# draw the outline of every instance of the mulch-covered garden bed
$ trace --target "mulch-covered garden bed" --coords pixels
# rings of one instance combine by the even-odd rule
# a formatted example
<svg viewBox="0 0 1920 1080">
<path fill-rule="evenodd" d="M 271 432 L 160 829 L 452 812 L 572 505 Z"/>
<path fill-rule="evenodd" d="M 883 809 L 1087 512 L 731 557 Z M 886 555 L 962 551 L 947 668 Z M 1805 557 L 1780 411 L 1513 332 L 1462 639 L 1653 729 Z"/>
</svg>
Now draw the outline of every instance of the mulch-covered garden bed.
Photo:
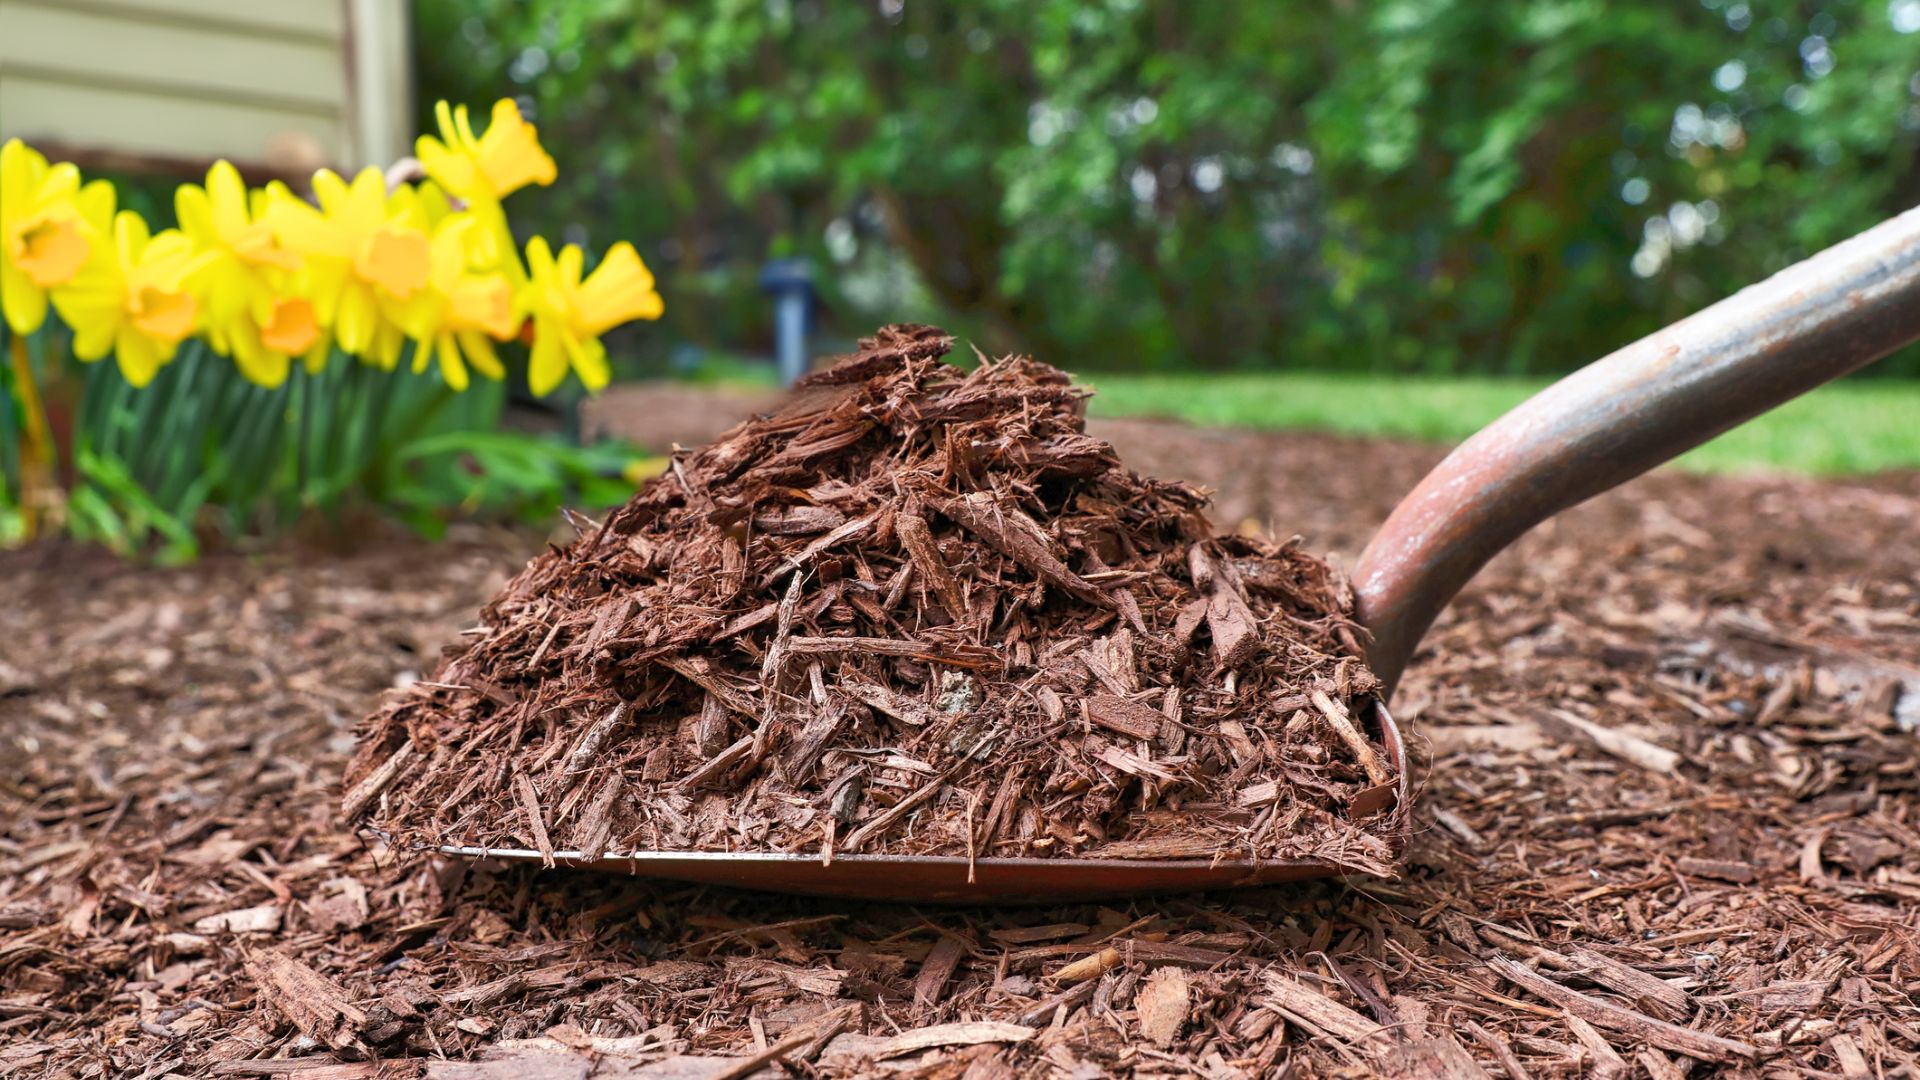
<svg viewBox="0 0 1920 1080">
<path fill-rule="evenodd" d="M 677 1076 L 805 1075 L 854 1076 L 1408 1074 L 1539 1076 L 1736 1069 L 1781 1075 L 1900 1076 L 1920 1070 L 1920 738 L 1905 728 L 1920 710 L 1920 477 L 1824 482 L 1661 475 L 1572 512 L 1501 558 L 1440 623 L 1394 700 L 1419 762 L 1419 798 L 1402 876 L 1102 905 L 956 909 L 804 900 L 438 858 L 383 846 L 340 824 L 337 808 L 354 725 L 388 688 L 426 677 L 532 552 L 525 538 L 468 535 L 444 545 L 371 538 L 359 554 L 220 555 L 188 569 L 138 569 L 61 546 L 0 555 L 12 597 L 0 623 L 0 1076 Z M 1220 488 L 1217 521 L 1274 521 L 1347 560 L 1433 451 L 1314 437 L 1254 437 L 1136 423 L 1091 426 L 1136 471 Z"/>
<path fill-rule="evenodd" d="M 347 779 L 347 810 L 400 842 L 608 854 L 668 850 L 960 856 L 1315 859 L 1350 870 L 1389 873 L 1396 826 L 1392 756 L 1367 733 L 1377 683 L 1362 661 L 1345 579 L 1296 544 L 1216 534 L 1200 491 L 1128 472 L 1107 442 L 1085 434 L 1084 394 L 1062 372 L 1021 358 L 982 364 L 968 373 L 941 361 L 953 341 L 933 327 L 888 327 L 853 354 L 805 379 L 790 400 L 689 453 L 571 544 L 540 555 L 493 600 L 447 661 L 373 716 Z"/>
</svg>

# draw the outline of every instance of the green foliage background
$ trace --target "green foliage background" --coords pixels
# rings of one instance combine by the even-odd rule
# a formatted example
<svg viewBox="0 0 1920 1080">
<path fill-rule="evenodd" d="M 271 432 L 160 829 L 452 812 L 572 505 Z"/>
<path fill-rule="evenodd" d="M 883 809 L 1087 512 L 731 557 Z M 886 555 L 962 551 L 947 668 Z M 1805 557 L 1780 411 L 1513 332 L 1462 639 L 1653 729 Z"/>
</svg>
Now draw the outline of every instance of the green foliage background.
<svg viewBox="0 0 1920 1080">
<path fill-rule="evenodd" d="M 673 338 L 711 348 L 756 349 L 769 334 L 756 272 L 769 254 L 807 254 L 823 268 L 828 329 L 848 337 L 885 319 L 939 318 L 991 349 L 1022 349 L 1080 368 L 1160 369 L 1302 367 L 1379 372 L 1549 373 L 1569 369 L 1920 201 L 1920 0 L 1402 0 L 1211 4 L 1166 0 L 878 0 L 416 0 L 423 102 L 520 96 L 562 168 L 556 186 L 522 196 L 522 226 L 599 245 L 632 237 L 661 276 Z M 1880 370 L 1920 373 L 1911 349 Z"/>
</svg>

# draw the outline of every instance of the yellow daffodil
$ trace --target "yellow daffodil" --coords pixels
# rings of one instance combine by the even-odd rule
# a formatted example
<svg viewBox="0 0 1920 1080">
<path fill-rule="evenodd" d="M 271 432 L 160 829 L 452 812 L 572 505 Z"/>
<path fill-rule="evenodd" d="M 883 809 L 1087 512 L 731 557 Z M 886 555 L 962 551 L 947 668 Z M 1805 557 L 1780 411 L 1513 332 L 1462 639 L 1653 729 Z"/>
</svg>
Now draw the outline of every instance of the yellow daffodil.
<svg viewBox="0 0 1920 1080">
<path fill-rule="evenodd" d="M 350 183 L 328 170 L 316 172 L 313 183 L 318 208 L 298 199 L 280 185 L 270 187 L 265 217 L 280 244 L 303 258 L 300 294 L 311 297 L 319 325 L 329 328 L 344 351 L 374 361 L 389 371 L 396 365 L 403 340 L 404 309 L 428 284 L 430 258 L 424 213 L 416 193 L 404 187 L 390 194 L 380 169 L 368 167 Z"/>
<path fill-rule="evenodd" d="M 210 168 L 204 188 L 184 183 L 175 192 L 176 213 L 182 230 L 207 259 L 190 284 L 202 307 L 209 344 L 219 353 L 232 357 L 245 378 L 270 388 L 285 382 L 292 356 L 306 355 L 310 370 L 324 360 L 326 341 L 311 301 L 290 291 L 301 262 L 297 254 L 279 245 L 265 214 L 266 193 L 258 192 L 252 201 L 236 168 L 220 160 Z"/>
<path fill-rule="evenodd" d="M 622 242 L 610 249 L 598 267 L 582 282 L 583 254 L 579 247 L 567 244 L 556 258 L 543 238 L 535 237 L 526 248 L 531 281 L 520 291 L 520 312 L 532 318 L 534 334 L 530 359 L 530 388 L 541 396 L 560 386 L 570 366 L 590 390 L 599 390 L 611 380 L 604 347 L 598 336 L 615 326 L 637 318 L 658 319 L 664 308 L 650 272 L 630 244 Z"/>
<path fill-rule="evenodd" d="M 436 225 L 431 241 L 429 286 L 413 323 L 417 347 L 414 356 L 414 371 L 424 371 L 430 361 L 436 358 L 444 381 L 454 391 L 464 391 L 469 386 L 468 363 L 492 380 L 504 378 L 504 370 L 491 339 L 507 340 L 515 331 L 512 284 L 497 268 L 493 244 L 487 240 L 480 222 L 468 214 L 452 214 Z"/>
<path fill-rule="evenodd" d="M 526 276 L 500 200 L 527 184 L 551 185 L 557 174 L 553 160 L 540 145 L 536 128 L 524 121 L 515 102 L 503 98 L 494 105 L 491 121 L 484 136 L 475 137 L 465 105 L 454 109 L 442 100 L 435 108 L 441 137 L 423 136 L 416 140 L 416 153 L 429 177 L 446 193 L 464 202 L 466 210 L 478 219 L 488 242 L 500 249 L 499 264 L 517 289 L 525 284 Z"/>
<path fill-rule="evenodd" d="M 416 142 L 416 153 L 428 175 L 452 195 L 469 203 L 496 202 L 529 183 L 549 185 L 557 175 L 554 161 L 539 144 L 536 126 L 526 123 L 513 99 L 501 99 L 494 105 L 490 125 L 483 136 L 475 137 L 466 107 L 451 108 L 444 100 L 435 106 L 440 138 L 424 134 Z"/>
<path fill-rule="evenodd" d="M 49 290 L 67 284 L 81 271 L 104 236 L 104 225 L 113 215 L 114 191 L 105 180 L 81 185 L 78 169 L 70 163 L 49 164 L 45 157 L 15 138 L 0 146 L 0 305 L 7 323 L 16 334 L 25 335 L 37 330 L 45 320 Z"/>
<path fill-rule="evenodd" d="M 111 249 L 96 253 L 70 283 L 52 292 L 53 304 L 74 333 L 73 355 L 84 361 L 96 361 L 112 350 L 127 381 L 137 387 L 146 385 L 196 327 L 200 305 L 185 283 L 206 261 L 206 256 L 195 257 L 192 240 L 175 229 L 151 236 L 146 222 L 132 211 L 121 211 L 113 220 Z"/>
</svg>

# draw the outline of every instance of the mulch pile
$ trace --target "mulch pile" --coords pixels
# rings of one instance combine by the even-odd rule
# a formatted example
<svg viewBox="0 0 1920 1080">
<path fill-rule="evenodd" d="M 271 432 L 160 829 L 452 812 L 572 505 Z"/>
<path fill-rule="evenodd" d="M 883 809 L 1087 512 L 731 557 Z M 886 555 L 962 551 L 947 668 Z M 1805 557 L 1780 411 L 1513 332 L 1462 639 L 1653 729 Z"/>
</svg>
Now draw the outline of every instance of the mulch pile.
<svg viewBox="0 0 1920 1080">
<path fill-rule="evenodd" d="M 671 850 L 1072 857 L 1318 859 L 1349 870 L 1389 873 L 1394 857 L 1394 765 L 1368 733 L 1377 681 L 1362 663 L 1345 580 L 1296 545 L 1215 534 L 1195 488 L 1141 478 L 1123 468 L 1109 443 L 1085 434 L 1084 398 L 1062 372 L 1022 358 L 961 370 L 940 362 L 952 339 L 932 327 L 888 327 L 836 365 L 805 378 L 790 401 L 688 454 L 576 542 L 540 555 L 494 599 L 444 664 L 373 716 L 347 779 L 346 812 L 405 842 L 603 854 Z"/>
<path fill-rule="evenodd" d="M 352 555 L 219 555 L 184 569 L 139 568 L 62 545 L 0 555 L 0 810 L 0 1076 L 573 1078 L 1421 1075 L 1538 1077 L 1631 1074 L 1916 1077 L 1920 1064 L 1920 474 L 1830 481 L 1712 478 L 1663 473 L 1567 514 L 1495 562 L 1443 619 L 1395 697 L 1423 789 L 1399 875 L 1103 905 L 949 908 L 819 901 L 441 858 L 373 843 L 336 816 L 355 725 L 383 692 L 424 677 L 531 553 L 527 539 L 463 534 L 442 545 L 387 537 Z M 1308 436 L 1263 437 L 1095 421 L 1133 465 L 1218 487 L 1218 514 L 1303 523 L 1315 545 L 1351 556 L 1394 499 L 1438 456 L 1429 448 Z"/>
</svg>

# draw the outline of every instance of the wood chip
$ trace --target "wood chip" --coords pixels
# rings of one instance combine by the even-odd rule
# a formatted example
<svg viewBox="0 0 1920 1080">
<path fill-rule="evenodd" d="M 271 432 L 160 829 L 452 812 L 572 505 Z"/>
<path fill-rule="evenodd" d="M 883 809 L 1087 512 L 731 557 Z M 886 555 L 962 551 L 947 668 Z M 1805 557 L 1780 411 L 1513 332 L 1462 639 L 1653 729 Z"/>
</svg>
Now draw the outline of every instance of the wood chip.
<svg viewBox="0 0 1920 1080">
<path fill-rule="evenodd" d="M 1061 985 L 1071 985 L 1095 978 L 1122 963 L 1123 955 L 1119 948 L 1108 947 L 1066 965 L 1054 973 L 1054 980 Z"/>
<path fill-rule="evenodd" d="M 1760 1048 L 1746 1043 L 1674 1025 L 1580 993 L 1505 958 L 1495 957 L 1487 962 L 1496 974 L 1600 1028 L 1622 1032 L 1656 1046 L 1705 1061 L 1732 1062 L 1757 1059 L 1762 1055 Z"/>
<path fill-rule="evenodd" d="M 1310 695 L 1311 701 L 1346 745 L 1350 748 L 1372 782 L 1377 785 L 1387 784 L 1393 775 L 1354 724 L 1344 705 L 1336 702 L 1324 691 L 1316 689 Z"/>
<path fill-rule="evenodd" d="M 247 954 L 243 966 L 246 974 L 270 1006 L 304 1034 L 334 1049 L 366 1050 L 359 1036 L 360 1029 L 368 1020 L 368 1014 L 354 1005 L 339 985 L 300 962 L 277 952 L 262 950 Z"/>
<path fill-rule="evenodd" d="M 916 1004 L 924 1007 L 938 1004 L 943 996 L 946 985 L 966 953 L 965 947 L 959 939 L 943 936 L 936 942 L 923 963 L 914 983 L 914 999 Z"/>
<path fill-rule="evenodd" d="M 1836 1034 L 1828 1041 L 1835 1059 L 1847 1080 L 1862 1080 L 1873 1075 L 1872 1066 L 1854 1038 L 1846 1034 Z"/>
<path fill-rule="evenodd" d="M 567 760 L 565 771 L 569 774 L 583 773 L 592 767 L 610 737 L 627 716 L 630 704 L 623 701 L 616 704 L 606 716 L 589 728 Z"/>
<path fill-rule="evenodd" d="M 523 772 L 515 776 L 514 788 L 522 810 L 527 820 L 529 831 L 536 849 L 540 852 L 544 866 L 554 867 L 554 849 L 545 826 L 538 796 L 530 778 Z"/>
<path fill-rule="evenodd" d="M 1664 980 L 1590 949 L 1573 945 L 1564 951 L 1568 972 L 1581 975 L 1624 995 L 1641 1007 L 1669 1021 L 1678 1021 L 1692 1015 L 1695 1003 L 1686 991 Z"/>
<path fill-rule="evenodd" d="M 1146 740 L 1155 738 L 1159 733 L 1165 718 L 1153 708 L 1114 695 L 1094 695 L 1083 700 L 1082 706 L 1088 719 L 1094 724 L 1136 739 Z"/>
<path fill-rule="evenodd" d="M 1035 1033 L 1031 1027 L 1003 1022 L 977 1021 L 928 1026 L 900 1033 L 889 1040 L 874 1056 L 882 1059 L 902 1056 L 938 1047 L 974 1045 L 985 1043 L 1021 1043 L 1033 1038 Z"/>
<path fill-rule="evenodd" d="M 1572 1012 L 1565 1012 L 1563 1016 L 1568 1028 L 1588 1053 L 1588 1074 L 1598 1080 L 1621 1080 L 1629 1074 L 1630 1068 L 1627 1062 L 1592 1024 Z"/>
<path fill-rule="evenodd" d="M 413 743 L 409 740 L 402 743 L 375 768 L 368 772 L 349 788 L 343 797 L 340 808 L 341 818 L 350 821 L 358 817 L 393 781 L 412 759 Z"/>
<path fill-rule="evenodd" d="M 968 610 L 961 585 L 940 554 L 925 520 L 917 513 L 907 510 L 895 514 L 894 526 L 918 573 L 934 592 L 945 608 L 949 619 L 958 622 L 967 618 Z"/>
<path fill-rule="evenodd" d="M 1169 1047 L 1187 1021 L 1191 995 L 1186 972 L 1179 967 L 1167 966 L 1154 969 L 1141 984 L 1135 998 L 1137 1022 L 1142 1037 L 1162 1049 Z"/>
<path fill-rule="evenodd" d="M 745 1080 L 769 1066 L 792 1058 L 804 1060 L 817 1055 L 826 1042 L 848 1026 L 857 1016 L 857 1010 L 841 1009 L 829 1014 L 826 1025 L 800 1029 L 759 1053 L 706 1076 L 704 1080 Z"/>
<path fill-rule="evenodd" d="M 237 909 L 203 917 L 193 922 L 194 930 L 200 934 L 228 934 L 265 933 L 279 930 L 282 920 L 282 908 L 276 902 L 245 908 Z"/>
<path fill-rule="evenodd" d="M 1378 1074 L 1384 1077 L 1411 1080 L 1485 1080 L 1489 1075 L 1456 1040 L 1443 1037 L 1392 1044 L 1376 1054 L 1374 1061 Z"/>
<path fill-rule="evenodd" d="M 1262 1002 L 1317 1034 L 1363 1049 L 1368 1041 L 1383 1034 L 1386 1028 L 1291 977 L 1277 972 L 1270 972 L 1265 977 L 1266 995 Z"/>
<path fill-rule="evenodd" d="M 1018 508 L 997 498 L 990 492 L 973 492 L 958 498 L 931 500 L 933 505 L 999 552 L 1030 570 L 1042 580 L 1085 602 L 1104 608 L 1115 606 L 1113 598 L 1067 568 L 1051 550 L 1051 543 L 1038 524 Z"/>
<path fill-rule="evenodd" d="M 1668 775 L 1677 771 L 1683 759 L 1678 753 L 1658 746 L 1644 739 L 1615 729 L 1602 726 L 1564 709 L 1548 709 L 1543 716 L 1587 738 L 1598 748 L 1612 755 L 1656 774 Z"/>
<path fill-rule="evenodd" d="M 1531 1076 L 1514 1053 L 1509 1042 L 1474 1021 L 1468 1020 L 1461 1025 L 1478 1042 L 1489 1050 L 1510 1080 L 1532 1080 Z"/>
<path fill-rule="evenodd" d="M 1692 857 L 1681 857 L 1675 861 L 1675 869 L 1683 875 L 1714 878 L 1739 884 L 1750 884 L 1756 876 L 1750 863 Z"/>
</svg>

